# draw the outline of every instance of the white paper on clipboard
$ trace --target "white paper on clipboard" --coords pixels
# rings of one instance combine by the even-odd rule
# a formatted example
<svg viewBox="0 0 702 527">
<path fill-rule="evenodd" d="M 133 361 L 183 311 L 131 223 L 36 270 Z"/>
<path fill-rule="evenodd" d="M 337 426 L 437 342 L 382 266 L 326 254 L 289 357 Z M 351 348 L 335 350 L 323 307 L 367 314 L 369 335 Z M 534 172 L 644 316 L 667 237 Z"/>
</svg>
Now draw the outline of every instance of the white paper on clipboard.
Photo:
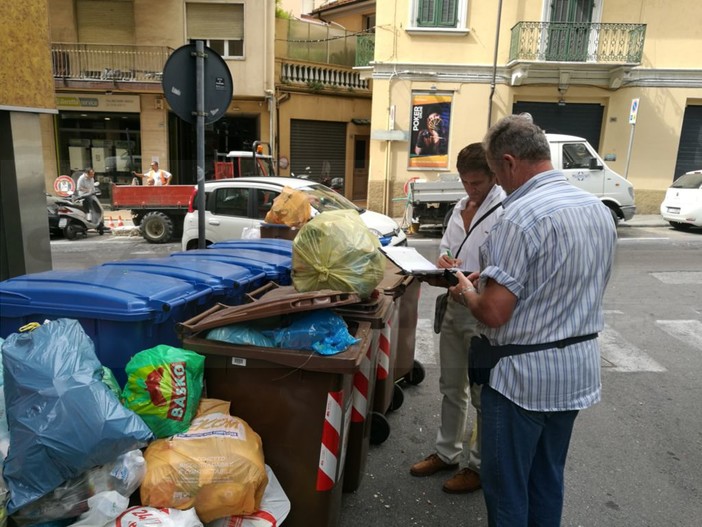
<svg viewBox="0 0 702 527">
<path fill-rule="evenodd" d="M 406 274 L 421 275 L 443 274 L 444 269 L 436 267 L 436 265 L 424 257 L 414 247 L 392 247 L 388 246 L 379 248 L 386 256 Z"/>
</svg>

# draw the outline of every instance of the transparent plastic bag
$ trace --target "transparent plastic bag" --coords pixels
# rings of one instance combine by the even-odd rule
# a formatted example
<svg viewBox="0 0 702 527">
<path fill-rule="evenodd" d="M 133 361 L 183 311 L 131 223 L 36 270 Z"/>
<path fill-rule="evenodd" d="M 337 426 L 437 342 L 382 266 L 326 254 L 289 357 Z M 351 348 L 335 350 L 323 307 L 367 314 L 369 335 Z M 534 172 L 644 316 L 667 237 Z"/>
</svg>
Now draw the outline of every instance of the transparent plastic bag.
<svg viewBox="0 0 702 527">
<path fill-rule="evenodd" d="M 156 508 L 145 506 L 136 506 L 128 509 L 121 514 L 114 520 L 98 527 L 203 527 L 202 523 L 199 519 L 194 509 L 180 510 L 165 508 Z"/>
<path fill-rule="evenodd" d="M 321 213 L 308 222 L 300 231 L 293 242 L 292 279 L 295 289 L 300 292 L 314 291 L 326 289 L 357 293 L 363 298 L 368 298 L 384 276 L 386 262 L 385 257 L 379 249 L 380 243 L 377 237 L 370 232 L 358 213 L 354 210 L 336 210 Z"/>
<path fill-rule="evenodd" d="M 12 518 L 18 526 L 33 525 L 42 521 L 58 520 L 74 518 L 88 511 L 90 507 L 89 501 L 95 494 L 110 491 L 114 491 L 127 498 L 141 485 L 146 473 L 146 466 L 144 458 L 140 450 L 134 450 L 120 456 L 112 463 L 91 469 L 77 477 L 65 482 L 43 497 L 23 507 L 13 514 Z"/>
</svg>

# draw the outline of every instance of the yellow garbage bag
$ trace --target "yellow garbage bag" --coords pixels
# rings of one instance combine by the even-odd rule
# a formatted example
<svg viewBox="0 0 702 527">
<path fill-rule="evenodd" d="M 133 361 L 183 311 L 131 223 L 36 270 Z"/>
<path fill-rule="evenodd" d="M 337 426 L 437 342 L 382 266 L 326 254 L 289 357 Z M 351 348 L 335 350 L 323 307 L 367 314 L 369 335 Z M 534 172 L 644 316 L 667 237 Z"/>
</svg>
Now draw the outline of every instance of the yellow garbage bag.
<svg viewBox="0 0 702 527">
<path fill-rule="evenodd" d="M 299 228 L 309 220 L 311 216 L 311 207 L 308 196 L 303 192 L 284 185 L 281 193 L 274 199 L 271 208 L 264 219 L 265 223 L 276 224 L 283 224 L 292 227 Z"/>
<path fill-rule="evenodd" d="M 299 232 L 293 242 L 292 263 L 292 279 L 295 289 L 300 292 L 328 289 L 357 293 L 363 298 L 368 298 L 383 278 L 386 264 L 385 257 L 379 249 L 380 243 L 377 237 L 368 229 L 356 210 L 335 210 L 321 213 L 310 220 Z"/>
<path fill-rule="evenodd" d="M 213 399 L 201 399 L 197 414 L 187 431 L 167 439 L 158 439 L 149 445 L 144 454 L 147 468 L 145 478 L 140 488 L 141 504 L 157 508 L 173 508 L 184 510 L 195 507 L 198 517 L 205 523 L 227 516 L 249 514 L 258 510 L 268 479 L 265 471 L 264 458 L 260 436 L 243 420 L 229 414 L 230 402 Z"/>
</svg>

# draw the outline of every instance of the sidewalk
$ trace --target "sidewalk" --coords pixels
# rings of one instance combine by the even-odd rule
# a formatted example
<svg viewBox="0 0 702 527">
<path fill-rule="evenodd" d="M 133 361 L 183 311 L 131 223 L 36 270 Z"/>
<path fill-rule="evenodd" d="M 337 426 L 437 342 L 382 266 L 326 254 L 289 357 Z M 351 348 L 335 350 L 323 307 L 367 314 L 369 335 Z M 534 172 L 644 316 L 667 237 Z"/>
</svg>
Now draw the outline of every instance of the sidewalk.
<svg viewBox="0 0 702 527">
<path fill-rule="evenodd" d="M 659 214 L 643 214 L 637 215 L 636 213 L 631 220 L 625 221 L 620 221 L 619 227 L 666 227 L 670 224 L 662 218 Z"/>
</svg>

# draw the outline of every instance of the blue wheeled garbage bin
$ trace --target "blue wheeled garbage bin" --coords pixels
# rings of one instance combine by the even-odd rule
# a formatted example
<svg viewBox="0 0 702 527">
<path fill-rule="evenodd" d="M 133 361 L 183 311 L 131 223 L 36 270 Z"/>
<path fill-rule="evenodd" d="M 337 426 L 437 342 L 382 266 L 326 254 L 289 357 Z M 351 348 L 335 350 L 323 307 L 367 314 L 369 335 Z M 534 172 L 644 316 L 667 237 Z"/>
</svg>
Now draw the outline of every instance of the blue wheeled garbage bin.
<svg viewBox="0 0 702 527">
<path fill-rule="evenodd" d="M 231 240 L 213 243 L 207 248 L 214 249 L 235 249 L 242 248 L 253 249 L 265 251 L 272 253 L 292 257 L 292 241 L 284 239 L 267 239 L 240 240 Z"/>
<path fill-rule="evenodd" d="M 281 285 L 289 285 L 291 282 L 292 257 L 272 253 L 264 250 L 244 249 L 200 249 L 173 253 L 169 257 L 174 258 L 204 258 L 243 266 L 252 270 L 266 273 L 266 278 Z"/>
<path fill-rule="evenodd" d="M 90 269 L 50 271 L 16 277 L 0 282 L 0 337 L 5 338 L 30 322 L 42 323 L 45 319 L 76 318 L 94 343 L 96 354 L 103 365 L 111 368 L 122 386 L 126 379 L 124 368 L 131 357 L 138 352 L 160 344 L 181 346 L 175 328 L 176 324 L 200 314 L 213 291 L 210 287 L 191 283 L 177 278 L 121 269 L 117 267 L 95 267 Z"/>
<path fill-rule="evenodd" d="M 174 259 L 165 257 L 163 258 L 147 258 L 104 263 L 102 267 L 114 267 L 147 273 L 178 278 L 194 284 L 202 284 L 212 289 L 212 294 L 207 307 L 219 302 L 228 305 L 236 305 L 244 303 L 244 294 L 267 283 L 265 273 L 253 271 L 247 267 L 206 259 Z"/>
</svg>

